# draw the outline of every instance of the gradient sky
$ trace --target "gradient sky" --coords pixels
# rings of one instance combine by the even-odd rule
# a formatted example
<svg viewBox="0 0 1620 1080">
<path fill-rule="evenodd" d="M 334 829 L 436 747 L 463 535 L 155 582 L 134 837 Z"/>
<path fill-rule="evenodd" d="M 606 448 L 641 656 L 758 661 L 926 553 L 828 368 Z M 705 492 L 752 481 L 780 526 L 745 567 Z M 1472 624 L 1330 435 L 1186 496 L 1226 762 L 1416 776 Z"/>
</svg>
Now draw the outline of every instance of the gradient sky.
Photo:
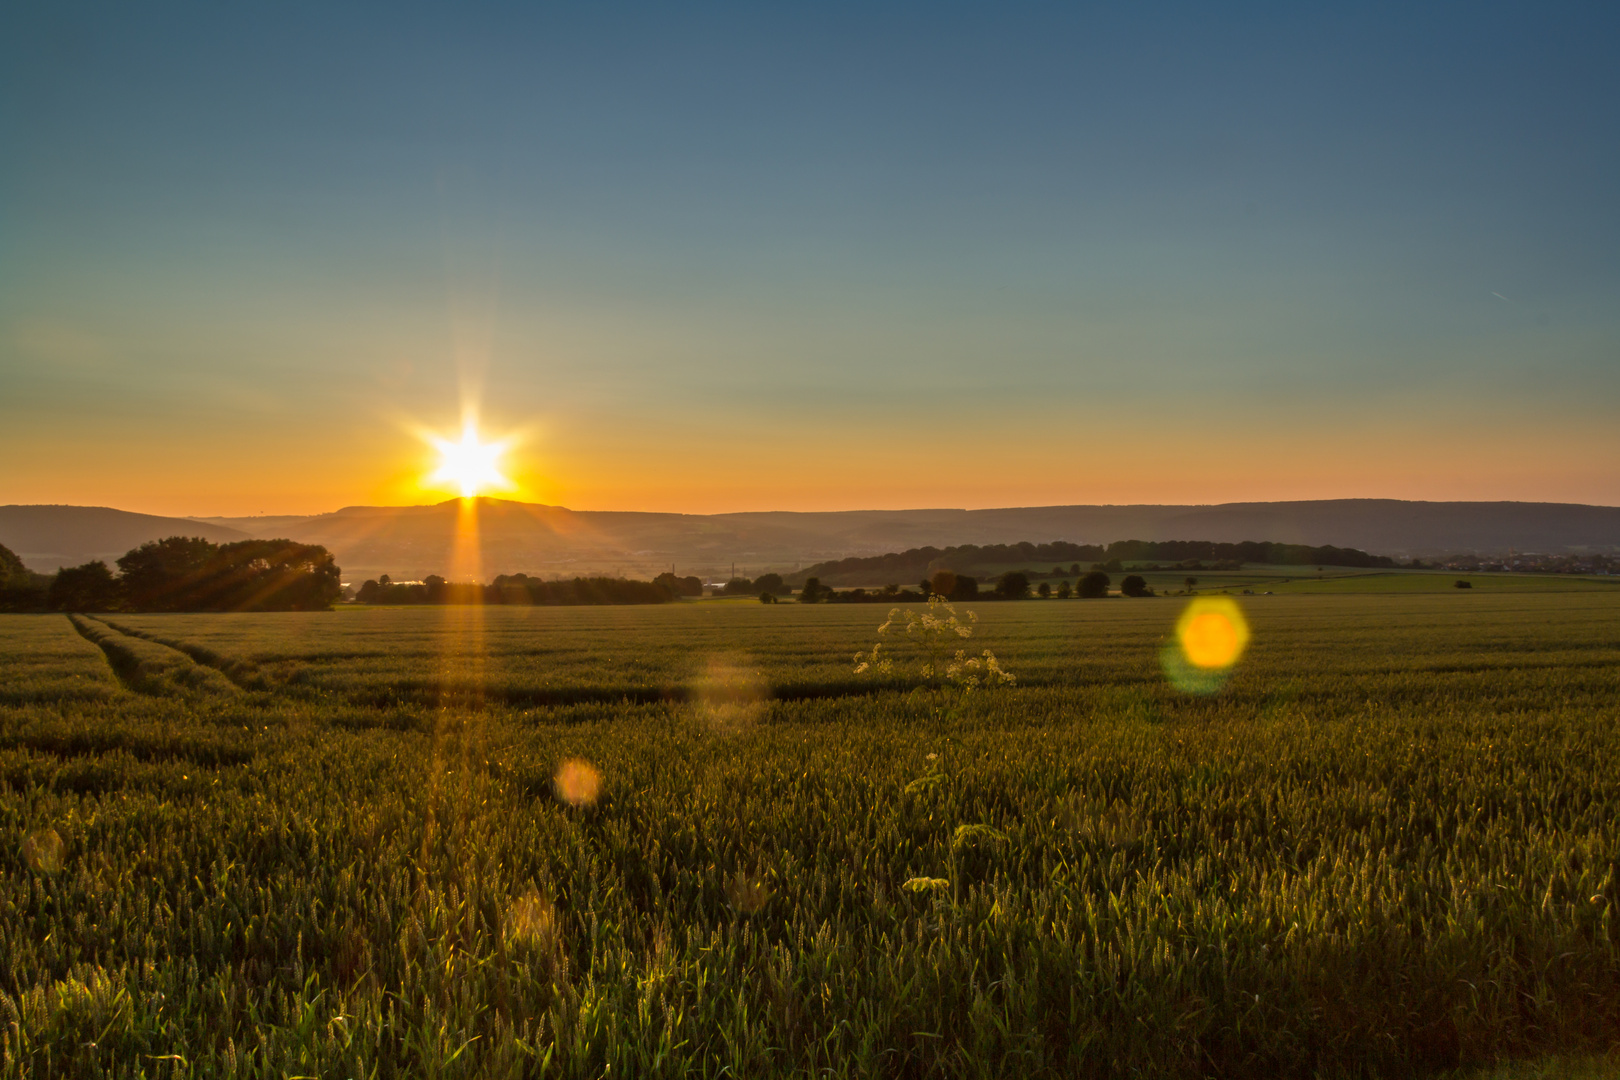
<svg viewBox="0 0 1620 1080">
<path fill-rule="evenodd" d="M 431 502 L 421 428 L 453 433 L 465 399 L 479 403 L 486 432 L 522 434 L 509 462 L 519 497 L 587 509 L 818 509 L 1348 497 L 1620 501 L 1620 7 L 1469 4 L 1411 5 L 610 5 L 532 10 L 537 5 L 10 5 L 0 17 L 0 503 L 78 503 L 173 514 L 308 513 L 351 504 Z"/>
</svg>

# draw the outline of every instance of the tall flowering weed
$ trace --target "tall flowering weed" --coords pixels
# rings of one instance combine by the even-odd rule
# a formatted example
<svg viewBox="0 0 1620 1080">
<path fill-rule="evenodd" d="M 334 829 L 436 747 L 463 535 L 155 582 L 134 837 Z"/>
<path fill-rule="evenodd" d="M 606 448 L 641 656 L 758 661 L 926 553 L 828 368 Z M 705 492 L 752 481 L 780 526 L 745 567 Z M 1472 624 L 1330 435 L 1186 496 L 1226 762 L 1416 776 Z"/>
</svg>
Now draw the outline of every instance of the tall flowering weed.
<svg viewBox="0 0 1620 1080">
<path fill-rule="evenodd" d="M 958 642 L 972 637 L 978 616 L 968 609 L 960 619 L 951 604 L 936 593 L 929 597 L 927 611 L 891 609 L 885 622 L 876 629 L 880 639 L 887 638 L 903 624 L 903 632 L 919 676 L 935 686 L 943 681 L 971 690 L 982 686 L 1015 685 L 1016 677 L 1002 669 L 992 651 L 986 648 L 980 655 L 969 656 L 966 649 L 952 647 Z M 854 657 L 856 674 L 905 675 L 908 662 L 906 658 L 896 659 L 881 639 L 867 652 L 857 652 Z"/>
</svg>

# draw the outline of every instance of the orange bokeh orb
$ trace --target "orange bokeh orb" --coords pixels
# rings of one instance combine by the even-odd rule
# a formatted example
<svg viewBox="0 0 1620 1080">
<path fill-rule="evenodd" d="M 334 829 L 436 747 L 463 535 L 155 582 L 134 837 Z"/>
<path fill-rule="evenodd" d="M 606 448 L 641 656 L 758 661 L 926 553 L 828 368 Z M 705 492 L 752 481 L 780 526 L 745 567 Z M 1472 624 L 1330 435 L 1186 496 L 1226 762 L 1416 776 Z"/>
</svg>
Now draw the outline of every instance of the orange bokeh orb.
<svg viewBox="0 0 1620 1080">
<path fill-rule="evenodd" d="M 1225 597 L 1198 598 L 1189 604 L 1177 623 L 1177 638 L 1186 661 L 1198 669 L 1209 671 L 1231 668 L 1243 654 L 1249 639 L 1249 630 L 1241 610 L 1235 602 Z"/>
<path fill-rule="evenodd" d="M 562 763 L 553 779 L 559 799 L 574 807 L 594 804 L 599 795 L 601 786 L 601 774 L 586 761 L 579 759 L 569 759 Z"/>
</svg>

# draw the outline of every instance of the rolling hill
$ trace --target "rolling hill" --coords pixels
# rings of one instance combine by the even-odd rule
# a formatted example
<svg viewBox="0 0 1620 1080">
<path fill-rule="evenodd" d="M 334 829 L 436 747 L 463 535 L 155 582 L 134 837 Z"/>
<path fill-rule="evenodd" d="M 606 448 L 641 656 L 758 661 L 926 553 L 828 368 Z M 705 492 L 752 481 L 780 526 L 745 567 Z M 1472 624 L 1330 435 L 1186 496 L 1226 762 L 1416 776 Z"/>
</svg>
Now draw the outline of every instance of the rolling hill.
<svg viewBox="0 0 1620 1080">
<path fill-rule="evenodd" d="M 572 510 L 562 507 L 483 498 L 475 500 L 479 572 L 486 578 L 505 572 L 557 575 L 616 573 L 646 577 L 675 566 L 682 573 L 724 576 L 735 562 L 739 572 L 788 571 L 825 560 L 934 547 L 1056 541 L 1101 545 L 1124 539 L 1158 540 L 1261 541 L 1347 547 L 1396 558 L 1474 552 L 1620 550 L 1620 508 L 1554 503 L 1412 502 L 1374 499 L 1196 505 L 1068 506 L 969 510 L 947 509 L 816 512 L 756 512 L 708 515 Z M 0 506 L 0 542 L 18 553 L 30 568 L 46 572 L 94 558 L 112 559 L 144 541 L 183 533 L 221 542 L 249 537 L 284 538 L 325 545 L 353 582 L 385 573 L 402 580 L 451 572 L 465 509 L 459 499 L 433 505 L 401 507 L 354 507 L 307 517 L 183 519 L 137 514 L 106 508 L 58 506 Z"/>
<path fill-rule="evenodd" d="M 248 533 L 228 526 L 189 519 L 147 515 L 108 508 L 59 505 L 0 505 L 0 543 L 14 551 L 29 569 L 48 574 L 62 567 L 102 559 L 110 564 L 119 556 L 147 541 L 175 535 L 200 536 L 217 544 L 250 538 Z"/>
</svg>

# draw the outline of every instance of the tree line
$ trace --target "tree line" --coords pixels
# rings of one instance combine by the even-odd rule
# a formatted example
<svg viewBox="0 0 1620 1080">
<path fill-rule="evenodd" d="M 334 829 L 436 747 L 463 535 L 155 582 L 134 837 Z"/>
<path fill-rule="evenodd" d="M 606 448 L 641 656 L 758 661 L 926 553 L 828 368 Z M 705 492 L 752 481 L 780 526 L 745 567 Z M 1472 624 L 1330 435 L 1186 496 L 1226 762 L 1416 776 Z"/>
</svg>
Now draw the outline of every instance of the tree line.
<svg viewBox="0 0 1620 1080">
<path fill-rule="evenodd" d="M 61 569 L 53 576 L 25 573 L 30 581 L 17 588 L 18 574 L 11 564 L 22 567 L 15 555 L 1 547 L 0 567 L 6 587 L 0 594 L 0 602 L 11 610 L 105 611 L 263 611 L 318 610 L 327 608 L 341 596 L 340 571 L 325 547 L 286 540 L 246 540 L 218 545 L 200 537 L 174 537 L 144 543 L 116 560 L 117 574 L 102 559 Z"/>
<path fill-rule="evenodd" d="M 675 579 L 675 588 L 659 579 L 652 582 L 606 577 L 577 577 L 571 580 L 549 581 L 521 573 L 497 576 L 489 585 L 474 582 L 452 582 L 433 574 L 421 582 L 403 583 L 391 582 L 387 575 L 363 583 L 356 596 L 358 602 L 383 605 L 444 604 L 547 606 L 612 605 L 667 603 L 686 593 L 676 590 L 688 587 L 682 579 Z M 671 573 L 661 577 L 675 578 Z M 699 582 L 697 595 L 702 595 Z"/>
<path fill-rule="evenodd" d="M 1102 546 L 1062 542 L 915 548 L 899 553 L 824 562 L 787 576 L 769 572 L 757 579 L 734 578 L 720 589 L 726 595 L 756 595 L 766 604 L 793 593 L 797 578 L 800 603 L 916 602 L 937 593 L 950 600 L 1094 597 L 1107 596 L 1111 573 L 1124 573 L 1124 563 L 1164 560 L 1199 569 L 1200 561 L 1383 568 L 1397 566 L 1393 559 L 1347 548 L 1262 542 L 1160 541 L 1125 540 Z M 309 610 L 326 608 L 341 597 L 339 570 L 324 547 L 285 540 L 247 540 L 217 546 L 201 538 L 172 537 L 141 545 L 116 561 L 118 573 L 99 560 L 44 576 L 27 570 L 16 555 L 0 545 L 0 610 L 139 611 Z M 391 582 L 386 575 L 363 584 L 356 599 L 371 604 L 510 604 L 555 606 L 662 603 L 704 594 L 700 578 L 664 572 L 651 582 L 603 577 L 548 581 L 523 574 L 501 575 L 490 584 L 449 582 L 438 575 L 413 583 Z M 1050 574 L 1014 570 L 999 575 L 990 591 L 981 593 L 978 579 L 958 569 L 989 563 L 1065 561 L 1074 560 L 1068 569 L 1056 564 Z M 922 576 L 918 587 L 839 590 L 823 583 L 822 575 Z M 1120 585 L 1125 596 L 1153 595 L 1140 575 L 1128 574 Z M 1032 588 L 1031 577 L 1076 577 L 1072 588 L 1067 580 Z"/>
<path fill-rule="evenodd" d="M 1054 590 L 1047 581 L 1033 588 L 1028 574 L 1019 570 L 1002 573 L 986 592 L 976 578 L 941 569 L 919 582 L 916 588 L 903 588 L 896 584 L 870 589 L 859 587 L 842 591 L 824 585 L 816 578 L 807 579 L 799 595 L 800 603 L 890 603 L 923 602 L 935 595 L 952 602 L 984 600 L 1020 600 L 1038 596 L 1042 599 L 1101 598 L 1107 597 L 1112 578 L 1100 569 L 1086 573 L 1072 586 L 1066 579 Z M 1133 574 L 1125 577 L 1121 583 L 1122 596 L 1145 597 L 1156 595 L 1142 576 Z M 775 595 L 761 592 L 761 602 L 776 603 Z"/>
<path fill-rule="evenodd" d="M 821 562 L 787 576 L 790 582 L 850 575 L 906 580 L 943 568 L 960 573 L 989 565 L 1071 563 L 1070 573 L 1079 575 L 1081 564 L 1102 564 L 1119 573 L 1126 562 L 1160 561 L 1178 563 L 1195 561 L 1372 568 L 1397 568 L 1396 560 L 1350 548 L 1249 541 L 1241 542 L 1120 540 L 1107 545 L 1077 544 L 1062 541 L 1040 544 L 1027 542 L 992 545 L 961 545 L 944 548 L 927 546 L 894 553 Z"/>
</svg>

